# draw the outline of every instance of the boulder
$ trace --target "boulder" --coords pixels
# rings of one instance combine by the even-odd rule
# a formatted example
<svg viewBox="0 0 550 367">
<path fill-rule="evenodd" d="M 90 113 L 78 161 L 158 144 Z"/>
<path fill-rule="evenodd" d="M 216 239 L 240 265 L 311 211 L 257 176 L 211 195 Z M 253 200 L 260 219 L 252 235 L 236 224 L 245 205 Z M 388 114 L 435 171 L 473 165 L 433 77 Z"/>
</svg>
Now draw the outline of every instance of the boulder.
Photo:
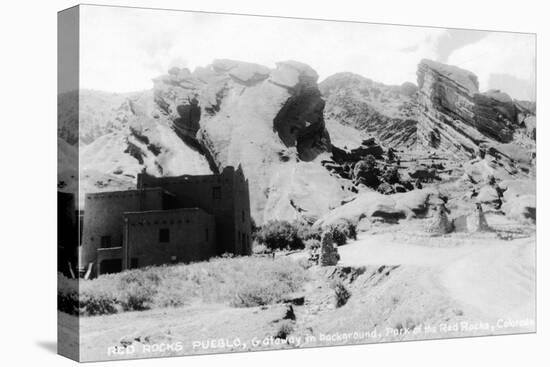
<svg viewBox="0 0 550 367">
<path fill-rule="evenodd" d="M 319 265 L 324 266 L 333 266 L 337 264 L 340 259 L 340 256 L 337 249 L 334 244 L 334 241 L 330 232 L 325 232 L 322 237 L 321 244 L 319 259 Z"/>
<path fill-rule="evenodd" d="M 447 214 L 447 210 L 444 205 L 439 205 L 435 210 L 433 217 L 429 219 L 425 230 L 429 233 L 437 235 L 447 234 L 453 230 L 453 224 L 449 219 Z"/>
<path fill-rule="evenodd" d="M 499 209 L 502 204 L 501 195 L 496 185 L 485 185 L 480 189 L 478 194 L 476 198 L 476 201 L 481 204 L 487 205 L 496 208 L 494 209 Z"/>
<path fill-rule="evenodd" d="M 386 195 L 373 191 L 368 191 L 360 194 L 350 201 L 332 210 L 316 222 L 314 226 L 327 227 L 337 223 L 343 219 L 355 224 L 360 221 L 379 220 L 394 222 L 397 220 L 406 218 L 425 217 L 428 213 L 430 206 L 443 204 L 438 191 L 431 189 L 425 189 L 421 190 L 414 190 L 409 192 Z"/>
</svg>

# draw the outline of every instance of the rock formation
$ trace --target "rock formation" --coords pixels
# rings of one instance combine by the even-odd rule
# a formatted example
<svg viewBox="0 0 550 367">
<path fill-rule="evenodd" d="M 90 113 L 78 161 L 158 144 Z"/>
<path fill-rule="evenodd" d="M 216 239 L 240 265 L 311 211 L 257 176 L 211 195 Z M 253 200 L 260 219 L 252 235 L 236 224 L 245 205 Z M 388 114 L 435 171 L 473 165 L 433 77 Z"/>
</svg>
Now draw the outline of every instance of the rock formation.
<svg viewBox="0 0 550 367">
<path fill-rule="evenodd" d="M 468 226 L 469 232 L 485 232 L 491 230 L 486 220 L 481 204 L 477 203 L 473 213 L 468 216 Z"/>
<path fill-rule="evenodd" d="M 384 145 L 390 147 L 397 147 L 401 149 L 412 147 L 416 144 L 416 104 L 414 98 L 418 87 L 411 83 L 405 83 L 401 86 L 388 86 L 352 73 L 338 73 L 327 78 L 320 85 L 321 92 L 327 103 L 325 110 L 325 120 L 330 121 L 336 121 L 345 126 L 350 126 L 357 130 L 366 132 L 368 136 L 373 136 Z"/>
<path fill-rule="evenodd" d="M 330 232 L 325 232 L 322 237 L 319 258 L 319 266 L 333 266 L 337 264 L 340 259 L 340 256 L 337 249 L 334 245 L 334 241 Z"/>
<path fill-rule="evenodd" d="M 509 96 L 498 91 L 489 91 L 485 93 L 480 93 L 477 77 L 472 73 L 466 70 L 428 60 L 422 60 L 417 71 L 419 90 L 418 94 L 419 112 L 418 137 L 419 143 L 429 148 L 435 148 L 448 151 L 460 157 L 467 158 L 476 154 L 481 144 L 502 143 L 509 143 L 513 137 L 514 128 L 517 124 L 517 110 L 513 101 Z"/>
<path fill-rule="evenodd" d="M 418 69 L 418 87 L 411 83 L 395 86 L 387 86 L 351 73 L 338 73 L 317 84 L 318 75 L 310 66 L 294 61 L 279 62 L 273 69 L 260 65 L 232 60 L 216 60 L 210 65 L 191 70 L 175 67 L 155 79 L 153 90 L 136 93 L 118 94 L 81 90 L 78 110 L 70 94 L 59 98 L 59 135 L 64 151 L 80 150 L 82 192 L 123 189 L 133 186 L 137 173 L 144 170 L 153 175 L 209 174 L 229 165 L 241 166 L 249 181 L 252 215 L 258 225 L 270 219 L 300 219 L 312 222 L 332 215 L 342 208 L 344 212 L 368 197 L 375 202 L 362 205 L 361 214 L 369 218 L 393 221 L 417 215 L 414 210 L 424 213 L 424 203 L 413 210 L 399 207 L 399 193 L 448 181 L 453 170 L 459 171 L 465 185 L 474 185 L 480 201 L 493 191 L 486 189 L 479 190 L 493 175 L 498 181 L 533 178 L 535 161 L 536 107 L 533 103 L 513 100 L 499 90 L 480 93 L 476 77 L 468 71 L 427 60 L 421 62 Z M 78 175 L 63 172 L 58 184 L 64 188 L 73 187 Z M 532 205 L 527 208 L 507 205 L 505 209 L 518 215 L 532 217 Z M 376 170 L 373 175 L 366 161 L 367 157 L 374 157 Z"/>
<path fill-rule="evenodd" d="M 426 229 L 428 233 L 439 235 L 448 233 L 453 230 L 453 224 L 449 219 L 447 214 L 447 210 L 443 204 L 440 204 L 436 209 L 432 218 L 428 221 Z"/>
</svg>

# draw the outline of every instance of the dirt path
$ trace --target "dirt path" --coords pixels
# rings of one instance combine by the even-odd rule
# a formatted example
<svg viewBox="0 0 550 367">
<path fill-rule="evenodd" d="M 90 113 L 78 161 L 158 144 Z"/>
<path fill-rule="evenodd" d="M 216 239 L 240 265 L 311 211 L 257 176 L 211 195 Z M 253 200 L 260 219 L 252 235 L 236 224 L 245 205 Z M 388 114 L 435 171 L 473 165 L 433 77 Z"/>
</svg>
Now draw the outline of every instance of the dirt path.
<svg viewBox="0 0 550 367">
<path fill-rule="evenodd" d="M 465 306 L 476 309 L 479 314 L 491 319 L 505 318 L 518 319 L 535 316 L 535 246 L 533 237 L 506 241 L 497 239 L 494 233 L 459 237 L 448 236 L 444 237 L 425 237 L 401 233 L 382 233 L 372 235 L 362 234 L 356 242 L 339 248 L 342 264 L 353 266 L 384 265 L 412 265 L 433 268 L 434 280 L 449 296 Z"/>
</svg>

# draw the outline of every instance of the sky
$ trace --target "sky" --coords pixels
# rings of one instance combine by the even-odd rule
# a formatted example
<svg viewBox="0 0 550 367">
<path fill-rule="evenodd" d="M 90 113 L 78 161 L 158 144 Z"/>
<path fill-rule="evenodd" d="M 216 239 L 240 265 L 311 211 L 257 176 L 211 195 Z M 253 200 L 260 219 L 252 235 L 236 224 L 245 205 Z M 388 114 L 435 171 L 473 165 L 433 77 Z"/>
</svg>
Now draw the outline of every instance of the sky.
<svg viewBox="0 0 550 367">
<path fill-rule="evenodd" d="M 481 90 L 500 89 L 517 99 L 535 100 L 535 36 L 531 34 L 477 31 L 374 24 L 202 13 L 94 6 L 82 6 L 81 11 L 80 34 L 80 88 L 117 92 L 129 92 L 152 88 L 152 79 L 166 73 L 171 66 L 193 68 L 208 65 L 215 59 L 225 58 L 258 63 L 273 68 L 278 61 L 295 60 L 308 64 L 319 73 L 319 81 L 338 72 L 352 72 L 385 84 L 401 84 L 407 81 L 416 83 L 416 72 L 419 61 L 426 58 L 455 65 L 471 71 L 478 75 Z"/>
</svg>

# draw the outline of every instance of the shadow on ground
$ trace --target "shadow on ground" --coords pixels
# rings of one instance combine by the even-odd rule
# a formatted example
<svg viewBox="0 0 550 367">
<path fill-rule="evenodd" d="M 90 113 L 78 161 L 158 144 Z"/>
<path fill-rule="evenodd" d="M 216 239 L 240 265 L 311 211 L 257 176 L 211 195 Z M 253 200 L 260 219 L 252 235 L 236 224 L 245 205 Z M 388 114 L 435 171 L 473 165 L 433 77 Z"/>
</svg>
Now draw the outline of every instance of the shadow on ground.
<svg viewBox="0 0 550 367">
<path fill-rule="evenodd" d="M 51 353 L 57 354 L 57 342 L 53 341 L 37 341 L 36 344 L 41 348 Z"/>
</svg>

